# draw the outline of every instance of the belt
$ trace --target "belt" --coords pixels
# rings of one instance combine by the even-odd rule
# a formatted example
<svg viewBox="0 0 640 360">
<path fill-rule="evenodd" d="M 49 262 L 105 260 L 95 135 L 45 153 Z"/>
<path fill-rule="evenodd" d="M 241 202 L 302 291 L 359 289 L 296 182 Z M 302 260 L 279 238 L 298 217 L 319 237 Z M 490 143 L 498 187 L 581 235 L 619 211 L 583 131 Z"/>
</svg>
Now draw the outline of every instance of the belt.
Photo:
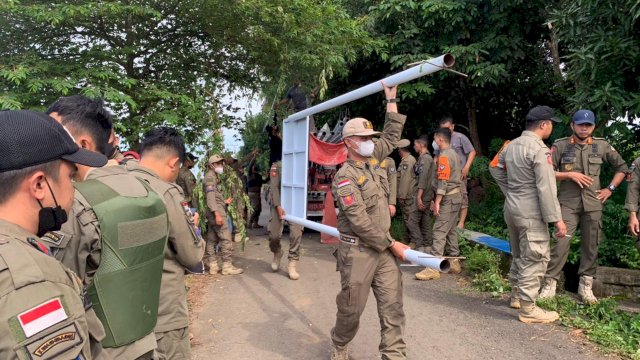
<svg viewBox="0 0 640 360">
<path fill-rule="evenodd" d="M 453 195 L 459 193 L 461 191 L 459 186 L 458 188 L 454 188 L 454 189 L 446 193 L 445 195 Z"/>
<path fill-rule="evenodd" d="M 353 246 L 360 246 L 368 248 L 370 247 L 369 245 L 365 243 L 360 241 L 359 237 L 352 235 L 350 235 L 340 234 L 339 239 L 342 243 Z"/>
<path fill-rule="evenodd" d="M 360 244 L 360 242 L 359 237 L 351 235 L 340 234 L 339 239 L 342 242 L 346 244 L 355 246 Z"/>
</svg>

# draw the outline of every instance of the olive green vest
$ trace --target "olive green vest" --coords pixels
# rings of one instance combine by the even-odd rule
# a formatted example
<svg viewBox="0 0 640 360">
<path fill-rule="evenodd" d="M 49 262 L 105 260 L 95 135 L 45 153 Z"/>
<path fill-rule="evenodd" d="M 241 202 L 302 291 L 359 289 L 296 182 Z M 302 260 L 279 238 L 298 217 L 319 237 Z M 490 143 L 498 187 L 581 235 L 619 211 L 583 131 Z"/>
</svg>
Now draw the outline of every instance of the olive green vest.
<svg viewBox="0 0 640 360">
<path fill-rule="evenodd" d="M 104 326 L 107 336 L 102 342 L 103 347 L 119 347 L 136 341 L 151 333 L 156 325 L 164 255 L 168 232 L 168 220 L 166 208 L 162 200 L 144 181 L 140 181 L 148 191 L 147 197 L 125 197 L 98 180 L 89 180 L 75 184 L 76 189 L 83 195 L 92 207 L 100 224 L 101 242 L 102 251 L 100 264 L 87 290 L 96 313 Z"/>
</svg>

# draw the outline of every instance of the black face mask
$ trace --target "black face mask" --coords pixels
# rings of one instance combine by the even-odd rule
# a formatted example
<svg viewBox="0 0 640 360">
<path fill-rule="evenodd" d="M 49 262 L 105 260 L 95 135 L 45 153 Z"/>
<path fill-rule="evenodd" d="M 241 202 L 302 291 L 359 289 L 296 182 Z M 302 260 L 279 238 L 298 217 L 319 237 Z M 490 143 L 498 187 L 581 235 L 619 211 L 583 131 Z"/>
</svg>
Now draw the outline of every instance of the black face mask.
<svg viewBox="0 0 640 360">
<path fill-rule="evenodd" d="M 56 207 L 43 207 L 39 199 L 38 202 L 41 208 L 39 212 L 39 216 L 38 231 L 37 236 L 42 237 L 46 233 L 50 231 L 55 231 L 60 230 L 62 225 L 67 221 L 67 214 L 65 210 L 61 208 L 58 204 L 54 194 L 53 193 L 50 186 L 45 178 L 47 185 L 54 200 Z"/>
<path fill-rule="evenodd" d="M 104 154 L 108 159 L 112 159 L 118 149 L 118 147 L 113 145 L 115 144 L 113 143 L 107 143 L 104 148 L 105 150 Z"/>
</svg>

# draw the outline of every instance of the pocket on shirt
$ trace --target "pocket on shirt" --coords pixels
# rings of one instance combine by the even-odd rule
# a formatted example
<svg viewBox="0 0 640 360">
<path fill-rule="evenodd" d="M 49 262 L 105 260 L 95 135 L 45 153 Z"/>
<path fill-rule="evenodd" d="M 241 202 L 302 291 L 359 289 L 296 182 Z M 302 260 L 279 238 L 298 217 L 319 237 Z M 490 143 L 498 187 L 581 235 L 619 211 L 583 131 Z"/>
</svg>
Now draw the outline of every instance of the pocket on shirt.
<svg viewBox="0 0 640 360">
<path fill-rule="evenodd" d="M 602 158 L 598 157 L 590 157 L 588 160 L 589 166 L 588 164 L 589 170 L 589 175 L 594 176 L 599 176 L 603 162 Z"/>
</svg>

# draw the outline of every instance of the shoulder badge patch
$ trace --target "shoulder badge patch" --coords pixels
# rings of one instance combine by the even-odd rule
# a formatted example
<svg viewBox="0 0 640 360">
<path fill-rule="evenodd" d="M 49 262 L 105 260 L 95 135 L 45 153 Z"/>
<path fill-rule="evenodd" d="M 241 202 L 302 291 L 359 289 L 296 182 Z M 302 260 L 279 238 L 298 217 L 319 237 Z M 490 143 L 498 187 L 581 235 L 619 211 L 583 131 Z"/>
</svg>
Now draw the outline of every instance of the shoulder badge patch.
<svg viewBox="0 0 640 360">
<path fill-rule="evenodd" d="M 340 188 L 351 184 L 351 181 L 348 179 L 344 179 L 346 180 L 343 180 L 339 182 L 338 181 L 337 188 Z"/>
<path fill-rule="evenodd" d="M 205 185 L 205 193 L 214 192 L 215 190 L 215 186 L 211 185 L 207 185 L 206 187 Z"/>
<path fill-rule="evenodd" d="M 349 195 L 341 196 L 341 201 L 344 207 L 347 207 L 353 205 L 355 202 L 355 198 L 354 194 L 347 194 Z"/>
<path fill-rule="evenodd" d="M 61 302 L 60 298 L 54 298 L 30 309 L 18 315 L 17 317 L 21 327 L 27 337 L 31 337 L 39 332 L 48 328 L 67 319 L 68 317 Z"/>
<path fill-rule="evenodd" d="M 67 326 L 66 326 L 61 329 L 40 338 L 26 345 L 27 350 L 33 355 L 35 355 L 34 359 L 51 359 L 56 358 L 57 355 L 74 347 L 82 343 L 83 340 L 79 333 L 76 325 L 73 323 Z"/>
<path fill-rule="evenodd" d="M 448 157 L 441 155 L 440 155 L 438 159 L 438 170 L 437 172 L 438 180 L 449 180 L 451 176 L 451 170 L 449 161 Z"/>
<path fill-rule="evenodd" d="M 61 233 L 55 232 L 50 232 L 52 231 L 45 233 L 41 238 L 42 240 L 52 244 L 57 245 L 59 246 L 64 239 L 65 235 Z"/>
</svg>

